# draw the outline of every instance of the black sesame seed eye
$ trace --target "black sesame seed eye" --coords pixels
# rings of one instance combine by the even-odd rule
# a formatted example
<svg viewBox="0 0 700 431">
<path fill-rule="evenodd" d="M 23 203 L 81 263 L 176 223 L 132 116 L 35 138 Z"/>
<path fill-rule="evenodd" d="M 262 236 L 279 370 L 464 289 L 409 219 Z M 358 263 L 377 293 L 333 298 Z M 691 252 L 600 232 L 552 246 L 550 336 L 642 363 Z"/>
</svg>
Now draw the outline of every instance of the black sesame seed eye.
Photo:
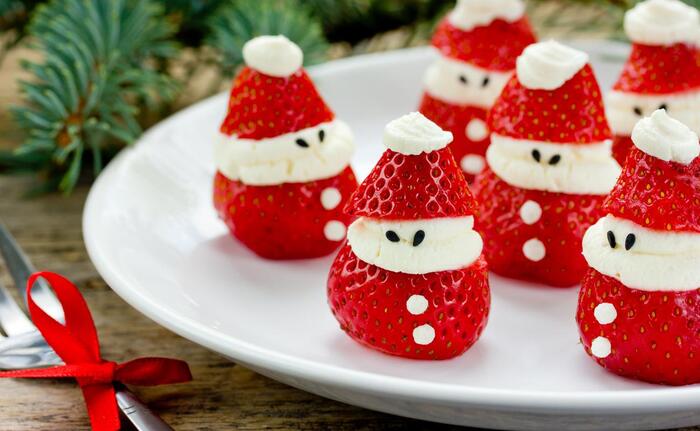
<svg viewBox="0 0 700 431">
<path fill-rule="evenodd" d="M 638 107 L 634 107 L 633 110 L 635 114 L 641 117 L 643 114 L 642 109 Z"/>
<path fill-rule="evenodd" d="M 396 232 L 392 230 L 388 230 L 385 235 L 388 240 L 392 242 L 398 242 L 401 240 L 400 239 Z"/>
<path fill-rule="evenodd" d="M 667 104 L 666 103 L 662 103 L 664 104 L 659 105 L 658 109 L 668 110 Z"/>
<path fill-rule="evenodd" d="M 318 133 L 319 141 L 322 142 L 324 141 L 325 137 L 325 131 L 321 129 Z"/>
<path fill-rule="evenodd" d="M 555 154 L 555 155 L 551 157 L 548 163 L 550 164 L 548 165 L 554 165 L 558 164 L 561 160 L 561 156 L 559 154 Z"/>
<path fill-rule="evenodd" d="M 636 240 L 636 236 L 634 234 L 630 233 L 631 234 L 628 234 L 625 240 L 625 248 L 626 250 L 630 250 L 634 245 Z"/>
<path fill-rule="evenodd" d="M 468 82 L 468 81 L 465 75 L 460 75 L 459 78 L 459 80 L 461 83 L 466 85 Z"/>
<path fill-rule="evenodd" d="M 418 230 L 414 235 L 413 242 L 413 246 L 415 247 L 421 244 L 423 241 L 425 237 L 425 232 L 422 230 Z"/>
<path fill-rule="evenodd" d="M 541 159 L 541 155 L 539 151 L 539 150 L 536 149 L 531 152 L 533 153 L 531 153 L 534 160 L 539 163 Z"/>
<path fill-rule="evenodd" d="M 484 87 L 488 86 L 489 82 L 490 82 L 490 78 L 487 76 L 485 77 L 484 78 L 482 82 L 482 87 Z"/>
<path fill-rule="evenodd" d="M 303 148 L 308 148 L 309 146 L 309 144 L 305 141 L 307 140 L 301 139 L 297 139 L 296 142 L 297 145 Z"/>
<path fill-rule="evenodd" d="M 609 244 L 612 249 L 616 248 L 616 239 L 614 234 L 612 231 L 608 231 L 607 234 L 607 239 Z"/>
</svg>

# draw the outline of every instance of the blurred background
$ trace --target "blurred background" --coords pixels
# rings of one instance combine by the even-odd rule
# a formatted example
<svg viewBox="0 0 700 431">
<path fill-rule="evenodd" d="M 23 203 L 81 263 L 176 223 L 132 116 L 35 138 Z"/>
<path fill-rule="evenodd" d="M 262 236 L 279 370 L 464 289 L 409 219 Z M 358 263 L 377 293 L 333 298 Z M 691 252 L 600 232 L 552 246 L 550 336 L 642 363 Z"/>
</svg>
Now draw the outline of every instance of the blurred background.
<svg viewBox="0 0 700 431">
<path fill-rule="evenodd" d="M 249 39 L 260 34 L 285 34 L 303 48 L 307 65 L 345 56 L 427 44 L 435 24 L 455 3 L 446 0 L 7 0 L 0 1 L 0 173 L 31 175 L 27 195 L 58 191 L 68 195 L 78 183 L 89 183 L 120 148 L 135 141 L 144 129 L 176 111 L 225 88 L 242 62 L 241 47 Z M 622 38 L 621 25 L 624 11 L 635 4 L 635 0 L 528 0 L 528 14 L 540 39 L 551 37 L 567 39 Z M 700 0 L 690 0 L 697 8 Z"/>
</svg>

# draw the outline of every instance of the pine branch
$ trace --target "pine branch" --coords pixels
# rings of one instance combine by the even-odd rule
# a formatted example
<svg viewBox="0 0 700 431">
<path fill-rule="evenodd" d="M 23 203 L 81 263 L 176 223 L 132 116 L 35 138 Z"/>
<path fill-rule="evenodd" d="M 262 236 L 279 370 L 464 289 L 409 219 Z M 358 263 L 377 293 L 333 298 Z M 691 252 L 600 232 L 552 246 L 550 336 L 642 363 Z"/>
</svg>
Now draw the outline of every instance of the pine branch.
<svg viewBox="0 0 700 431">
<path fill-rule="evenodd" d="M 220 53 L 219 63 L 224 75 L 231 76 L 243 62 L 241 51 L 243 44 L 254 37 L 261 35 L 272 35 L 283 34 L 300 46 L 303 51 L 306 64 L 313 64 L 322 61 L 326 56 L 328 45 L 324 37 L 319 20 L 313 17 L 310 11 L 302 1 L 292 0 L 281 1 L 273 0 L 239 0 L 235 2 L 230 1 L 215 14 L 210 23 L 210 35 L 206 42 Z"/>
<path fill-rule="evenodd" d="M 20 87 L 27 106 L 13 108 L 14 117 L 28 135 L 24 144 L 16 150 L 14 161 L 0 159 L 0 167 L 8 168 L 22 160 L 30 160 L 52 175 L 61 174 L 59 189 L 67 194 L 73 189 L 81 173 L 83 159 L 90 151 L 95 175 L 101 171 L 104 147 L 116 144 L 129 144 L 142 133 L 137 118 L 140 106 L 152 108 L 174 96 L 177 88 L 175 81 L 154 69 L 154 60 L 172 57 L 176 52 L 176 46 L 168 40 L 176 29 L 163 16 L 162 8 L 150 0 L 52 0 L 38 7 L 29 28 L 38 49 L 42 51 L 45 59 L 42 63 L 25 62 L 22 66 L 35 77 L 31 82 L 21 81 Z"/>
</svg>

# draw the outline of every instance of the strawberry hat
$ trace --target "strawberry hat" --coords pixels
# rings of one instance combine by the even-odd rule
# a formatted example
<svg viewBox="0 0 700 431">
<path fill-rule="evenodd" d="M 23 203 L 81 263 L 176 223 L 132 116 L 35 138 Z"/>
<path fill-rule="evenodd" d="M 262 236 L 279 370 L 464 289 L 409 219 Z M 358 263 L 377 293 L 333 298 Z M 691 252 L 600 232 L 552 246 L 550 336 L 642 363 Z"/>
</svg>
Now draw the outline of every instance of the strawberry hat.
<svg viewBox="0 0 700 431">
<path fill-rule="evenodd" d="M 526 46 L 535 42 L 535 37 L 528 21 L 524 14 L 524 5 L 521 0 L 458 0 L 456 7 L 439 24 L 433 36 L 432 43 L 444 56 L 473 64 L 484 69 L 496 71 L 509 71 L 515 69 L 515 61 Z"/>
<path fill-rule="evenodd" d="M 261 36 L 248 41 L 243 48 L 243 55 L 246 65 L 235 79 L 231 90 L 227 114 L 220 129 L 223 134 L 240 138 L 258 140 L 295 132 L 334 120 L 334 115 L 322 98 L 302 66 L 303 54 L 300 48 L 284 36 Z"/>
<path fill-rule="evenodd" d="M 346 207 L 346 213 L 355 216 L 399 220 L 407 220 L 469 216 L 473 215 L 477 204 L 468 187 L 461 170 L 455 161 L 447 145 L 452 141 L 452 134 L 443 130 L 420 113 L 414 112 L 394 120 L 385 127 L 384 142 L 388 149 L 368 176 L 351 197 Z"/>
<path fill-rule="evenodd" d="M 697 9 L 678 0 L 647 0 L 638 4 L 625 14 L 624 26 L 627 35 L 633 43 L 631 53 L 613 90 L 624 92 L 646 94 L 667 94 L 687 91 L 700 88 L 700 51 L 697 45 L 700 40 L 700 14 Z"/>
<path fill-rule="evenodd" d="M 607 122 L 600 89 L 586 54 L 553 41 L 547 41 L 529 45 L 517 60 L 516 74 L 508 83 L 491 110 L 488 121 L 490 130 L 495 134 L 516 139 L 572 144 L 589 144 L 598 143 L 610 139 L 612 135 Z"/>
<path fill-rule="evenodd" d="M 641 226 L 656 230 L 700 233 L 700 145 L 697 135 L 683 124 L 667 115 L 665 110 L 661 109 L 654 112 L 651 116 L 639 121 L 632 132 L 632 140 L 635 146 L 626 162 L 621 175 L 603 206 L 604 210 L 617 217 L 629 220 Z"/>
</svg>

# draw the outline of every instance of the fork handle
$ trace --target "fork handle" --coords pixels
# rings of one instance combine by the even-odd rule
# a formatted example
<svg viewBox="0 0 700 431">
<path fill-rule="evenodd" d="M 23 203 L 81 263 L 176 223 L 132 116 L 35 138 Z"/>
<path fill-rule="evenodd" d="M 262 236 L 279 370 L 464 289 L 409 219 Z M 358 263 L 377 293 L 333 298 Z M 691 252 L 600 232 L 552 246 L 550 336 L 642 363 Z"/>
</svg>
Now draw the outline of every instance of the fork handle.
<svg viewBox="0 0 700 431">
<path fill-rule="evenodd" d="M 174 431 L 172 428 L 153 412 L 131 392 L 124 386 L 120 384 L 115 385 L 117 403 L 119 408 L 127 419 L 137 431 Z"/>
</svg>

